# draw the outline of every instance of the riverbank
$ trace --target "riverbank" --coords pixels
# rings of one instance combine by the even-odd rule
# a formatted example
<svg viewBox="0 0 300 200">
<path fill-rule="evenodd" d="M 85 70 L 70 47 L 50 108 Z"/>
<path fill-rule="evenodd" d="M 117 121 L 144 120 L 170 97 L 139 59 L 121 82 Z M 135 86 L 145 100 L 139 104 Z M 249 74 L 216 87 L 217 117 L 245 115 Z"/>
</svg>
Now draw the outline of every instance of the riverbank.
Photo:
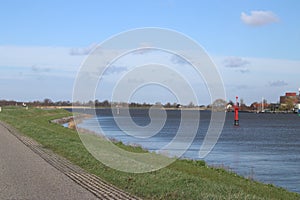
<svg viewBox="0 0 300 200">
<path fill-rule="evenodd" d="M 4 121 L 12 125 L 22 133 L 32 138 L 47 148 L 66 158 L 75 164 L 126 191 L 145 199 L 247 199 L 300 199 L 300 195 L 277 187 L 256 182 L 242 177 L 230 172 L 220 169 L 208 167 L 203 161 L 195 161 L 179 160 L 167 167 L 155 172 L 140 174 L 125 173 L 117 171 L 107 167 L 92 157 L 82 144 L 76 131 L 53 123 L 49 123 L 51 120 L 73 115 L 65 110 L 45 110 L 30 108 L 26 110 L 22 108 L 15 109 L 8 109 L 4 108 L 0 115 L 0 120 Z M 136 152 L 142 152 L 142 149 L 126 146 L 120 143 L 118 145 Z"/>
<path fill-rule="evenodd" d="M 51 123 L 55 123 L 61 125 L 69 123 L 68 124 L 68 128 L 75 129 L 76 129 L 76 123 L 80 123 L 85 119 L 93 117 L 91 116 L 93 115 L 79 113 L 77 114 L 73 113 L 73 115 L 71 116 L 69 116 L 57 119 L 51 120 L 50 121 Z"/>
</svg>

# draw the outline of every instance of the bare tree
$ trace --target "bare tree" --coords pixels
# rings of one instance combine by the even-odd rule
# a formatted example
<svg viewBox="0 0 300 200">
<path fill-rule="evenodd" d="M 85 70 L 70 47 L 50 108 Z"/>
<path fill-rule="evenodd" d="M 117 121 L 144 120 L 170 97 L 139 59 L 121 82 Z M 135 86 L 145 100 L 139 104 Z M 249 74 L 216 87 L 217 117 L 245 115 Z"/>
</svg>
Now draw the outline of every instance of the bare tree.
<svg viewBox="0 0 300 200">
<path fill-rule="evenodd" d="M 226 109 L 227 102 L 223 99 L 217 99 L 213 102 L 212 107 L 212 111 L 216 112 L 225 111 Z"/>
</svg>

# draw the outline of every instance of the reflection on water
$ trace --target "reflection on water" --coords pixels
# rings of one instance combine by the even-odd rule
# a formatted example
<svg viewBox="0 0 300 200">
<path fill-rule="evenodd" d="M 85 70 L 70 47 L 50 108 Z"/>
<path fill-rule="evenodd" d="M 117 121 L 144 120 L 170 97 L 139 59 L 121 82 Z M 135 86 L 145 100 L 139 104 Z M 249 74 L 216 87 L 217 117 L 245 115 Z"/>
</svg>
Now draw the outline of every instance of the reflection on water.
<svg viewBox="0 0 300 200">
<path fill-rule="evenodd" d="M 228 113 L 226 117 L 224 128 L 218 142 L 211 153 L 204 159 L 208 164 L 215 165 L 223 165 L 243 176 L 250 177 L 262 182 L 274 184 L 296 192 L 300 193 L 300 117 L 292 114 L 266 114 L 240 113 L 240 127 L 233 127 L 233 113 Z M 155 136 L 148 138 L 135 138 L 126 134 L 121 130 L 132 131 L 130 127 L 122 127 L 122 130 L 117 126 L 112 115 L 110 110 L 106 109 L 97 110 L 97 117 L 86 120 L 79 126 L 99 132 L 98 123 L 100 123 L 102 130 L 107 137 L 116 139 L 122 141 L 126 144 L 138 144 L 149 150 L 156 150 L 161 148 L 167 144 L 172 140 L 176 133 L 180 124 L 180 119 L 181 115 L 179 110 L 171 110 L 167 111 L 167 120 L 164 126 Z M 194 159 L 198 159 L 198 153 L 210 121 L 210 112 L 206 111 L 201 111 L 198 133 L 193 143 L 183 157 Z M 151 120 L 146 109 L 133 109 L 130 112 L 132 118 L 135 123 L 141 126 L 147 126 Z M 197 123 L 197 119 L 190 119 L 190 121 Z M 119 117 L 124 117 L 121 110 Z M 197 111 L 187 111 L 190 112 L 199 112 Z"/>
</svg>

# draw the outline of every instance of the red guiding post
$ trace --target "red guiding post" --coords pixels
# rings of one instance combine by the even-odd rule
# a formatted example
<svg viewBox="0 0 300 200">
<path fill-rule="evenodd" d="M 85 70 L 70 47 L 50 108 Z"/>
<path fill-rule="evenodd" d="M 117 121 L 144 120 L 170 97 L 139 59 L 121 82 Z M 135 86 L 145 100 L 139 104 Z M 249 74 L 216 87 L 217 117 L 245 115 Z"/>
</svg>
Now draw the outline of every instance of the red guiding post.
<svg viewBox="0 0 300 200">
<path fill-rule="evenodd" d="M 235 109 L 235 120 L 239 120 L 238 112 L 239 110 L 237 106 Z"/>
<path fill-rule="evenodd" d="M 239 107 L 238 100 L 238 96 L 236 96 L 236 103 L 234 107 L 234 113 L 235 111 L 234 118 L 234 126 L 239 126 Z"/>
</svg>

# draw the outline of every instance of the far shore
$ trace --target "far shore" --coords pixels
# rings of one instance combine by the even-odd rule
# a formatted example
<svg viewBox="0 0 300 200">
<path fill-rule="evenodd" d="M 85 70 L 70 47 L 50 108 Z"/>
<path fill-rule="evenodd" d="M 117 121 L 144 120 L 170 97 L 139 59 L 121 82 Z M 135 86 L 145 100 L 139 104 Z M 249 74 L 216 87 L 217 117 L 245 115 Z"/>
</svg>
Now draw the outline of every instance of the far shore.
<svg viewBox="0 0 300 200">
<path fill-rule="evenodd" d="M 148 109 L 152 107 L 114 107 L 116 106 L 101 107 L 81 106 L 39 106 L 36 108 L 45 109 L 68 109 L 70 110 L 75 109 L 73 110 L 80 109 L 84 109 L 82 110 L 88 109 L 86 110 L 93 109 L 137 109 Z M 245 113 L 264 114 L 297 114 L 297 113 L 290 111 L 266 111 L 248 110 L 239 110 L 240 113 Z M 212 111 L 211 109 L 200 107 L 182 107 L 178 108 L 170 107 L 157 107 L 157 109 L 170 110 L 178 110 L 205 111 Z M 232 110 L 222 110 L 222 113 L 223 112 L 227 112 L 229 113 L 231 112 L 235 112 Z M 220 110 L 215 112 L 221 112 Z"/>
</svg>

